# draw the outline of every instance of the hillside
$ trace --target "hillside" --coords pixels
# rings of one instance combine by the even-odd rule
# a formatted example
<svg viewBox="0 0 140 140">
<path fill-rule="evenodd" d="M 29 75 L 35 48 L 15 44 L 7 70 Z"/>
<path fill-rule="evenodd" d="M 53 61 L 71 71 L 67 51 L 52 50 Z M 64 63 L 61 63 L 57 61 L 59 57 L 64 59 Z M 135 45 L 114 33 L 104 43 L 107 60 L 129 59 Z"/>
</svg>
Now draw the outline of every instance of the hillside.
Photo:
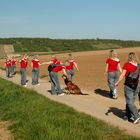
<svg viewBox="0 0 140 140">
<path fill-rule="evenodd" d="M 70 51 L 83 51 L 98 50 L 114 48 L 116 49 L 117 48 L 136 47 L 140 47 L 140 41 L 126 41 L 122 40 L 104 39 L 66 39 L 58 39 L 40 38 L 0 38 L 0 44 L 13 44 L 16 52 L 51 52 Z"/>
</svg>

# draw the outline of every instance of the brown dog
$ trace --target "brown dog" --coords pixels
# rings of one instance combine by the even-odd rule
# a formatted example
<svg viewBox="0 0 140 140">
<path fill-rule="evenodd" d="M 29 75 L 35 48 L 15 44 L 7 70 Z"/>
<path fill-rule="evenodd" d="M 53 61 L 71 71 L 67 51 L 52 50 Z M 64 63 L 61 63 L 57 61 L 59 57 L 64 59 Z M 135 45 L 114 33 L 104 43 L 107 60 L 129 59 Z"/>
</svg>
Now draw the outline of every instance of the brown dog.
<svg viewBox="0 0 140 140">
<path fill-rule="evenodd" d="M 83 94 L 80 89 L 76 84 L 72 83 L 73 82 L 68 80 L 66 75 L 62 75 L 62 79 L 63 78 L 65 83 L 67 87 L 65 89 L 65 93 L 68 94 L 81 95 L 86 95 L 88 94 Z"/>
</svg>

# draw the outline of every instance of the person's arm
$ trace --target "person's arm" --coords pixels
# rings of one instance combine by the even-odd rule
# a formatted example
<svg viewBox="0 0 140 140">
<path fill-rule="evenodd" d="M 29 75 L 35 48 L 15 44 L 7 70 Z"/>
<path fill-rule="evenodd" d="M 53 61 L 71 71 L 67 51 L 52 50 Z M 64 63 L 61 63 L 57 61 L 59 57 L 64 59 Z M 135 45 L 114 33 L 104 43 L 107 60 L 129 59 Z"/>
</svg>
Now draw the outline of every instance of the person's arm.
<svg viewBox="0 0 140 140">
<path fill-rule="evenodd" d="M 20 63 L 21 63 L 21 59 L 17 61 L 19 62 Z"/>
<path fill-rule="evenodd" d="M 75 67 L 77 70 L 78 71 L 79 71 L 78 64 L 77 66 L 76 62 L 73 62 Z"/>
<path fill-rule="evenodd" d="M 52 61 L 48 61 L 50 62 L 44 62 L 39 65 L 45 65 L 45 64 L 49 65 L 52 64 Z"/>
<path fill-rule="evenodd" d="M 31 68 L 33 68 L 33 62 L 31 62 Z"/>
<path fill-rule="evenodd" d="M 39 60 L 38 64 L 40 67 L 41 64 Z"/>
<path fill-rule="evenodd" d="M 62 69 L 63 73 L 67 76 L 66 70 L 64 69 Z"/>
<path fill-rule="evenodd" d="M 60 65 L 64 65 L 64 63 L 60 62 Z"/>
<path fill-rule="evenodd" d="M 120 76 L 119 77 L 118 81 L 115 83 L 115 86 L 119 86 L 118 85 L 122 80 L 124 77 L 126 73 L 126 70 L 124 68 Z"/>
<path fill-rule="evenodd" d="M 108 63 L 106 63 L 105 72 L 104 74 L 106 75 L 108 71 Z"/>
<path fill-rule="evenodd" d="M 29 55 L 28 55 L 24 58 L 27 59 L 28 62 L 29 56 Z"/>
<path fill-rule="evenodd" d="M 119 62 L 118 67 L 119 70 L 122 74 L 122 69 L 120 64 Z"/>
<path fill-rule="evenodd" d="M 4 66 L 6 69 L 6 62 L 4 62 Z"/>
</svg>

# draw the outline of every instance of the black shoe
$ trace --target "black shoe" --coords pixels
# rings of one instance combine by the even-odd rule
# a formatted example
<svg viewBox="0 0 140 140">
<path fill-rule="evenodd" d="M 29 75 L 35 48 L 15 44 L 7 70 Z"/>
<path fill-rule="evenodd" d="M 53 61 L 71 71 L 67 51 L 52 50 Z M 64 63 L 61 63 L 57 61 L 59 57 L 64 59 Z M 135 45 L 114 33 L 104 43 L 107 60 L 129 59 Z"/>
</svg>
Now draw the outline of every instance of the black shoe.
<svg viewBox="0 0 140 140">
<path fill-rule="evenodd" d="M 109 93 L 109 97 L 112 98 L 113 98 L 113 94 L 111 93 Z"/>
<path fill-rule="evenodd" d="M 127 117 L 126 114 L 123 118 L 124 121 L 132 122 L 134 121 L 130 118 L 132 117 Z"/>
<path fill-rule="evenodd" d="M 125 115 L 123 118 L 124 121 L 127 121 L 128 119 L 127 115 L 126 117 Z"/>
</svg>

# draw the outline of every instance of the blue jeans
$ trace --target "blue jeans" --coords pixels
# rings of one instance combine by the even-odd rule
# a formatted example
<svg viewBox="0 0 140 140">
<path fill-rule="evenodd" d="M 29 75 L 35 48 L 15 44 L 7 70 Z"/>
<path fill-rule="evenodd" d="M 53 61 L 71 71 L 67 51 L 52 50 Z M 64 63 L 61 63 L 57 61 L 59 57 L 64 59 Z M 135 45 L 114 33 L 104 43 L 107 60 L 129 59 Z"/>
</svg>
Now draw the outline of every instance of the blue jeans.
<svg viewBox="0 0 140 140">
<path fill-rule="evenodd" d="M 10 77 L 10 68 L 6 68 L 6 77 Z"/>
<path fill-rule="evenodd" d="M 71 81 L 73 76 L 74 76 L 74 70 L 70 69 L 72 70 L 66 70 L 68 80 Z"/>
<path fill-rule="evenodd" d="M 12 74 L 16 74 L 16 65 L 12 65 L 11 68 L 11 70 Z"/>
<path fill-rule="evenodd" d="M 55 72 L 50 72 L 49 74 L 51 82 L 51 93 L 54 94 L 61 94 L 63 92 L 61 88 L 60 87 L 59 79 L 58 78 L 58 74 Z"/>
<path fill-rule="evenodd" d="M 21 85 L 26 85 L 26 68 L 21 68 L 21 72 L 20 70 L 21 74 Z"/>
<path fill-rule="evenodd" d="M 129 87 L 125 85 L 124 84 L 124 89 L 126 104 L 126 114 L 128 118 L 131 118 L 131 116 L 135 118 L 133 119 L 138 119 L 136 118 L 140 117 L 140 114 L 139 116 L 138 111 L 134 103 L 135 101 L 135 99 L 138 95 L 138 91 L 136 90 L 134 90 Z"/>
<path fill-rule="evenodd" d="M 114 72 L 108 72 L 108 85 L 110 89 L 110 93 L 113 95 L 115 95 L 115 93 L 113 92 L 115 88 L 115 84 L 118 79 L 119 73 L 118 75 L 118 71 Z"/>
<path fill-rule="evenodd" d="M 32 83 L 33 85 L 38 84 L 39 72 L 39 68 L 33 68 L 32 71 Z"/>
</svg>

